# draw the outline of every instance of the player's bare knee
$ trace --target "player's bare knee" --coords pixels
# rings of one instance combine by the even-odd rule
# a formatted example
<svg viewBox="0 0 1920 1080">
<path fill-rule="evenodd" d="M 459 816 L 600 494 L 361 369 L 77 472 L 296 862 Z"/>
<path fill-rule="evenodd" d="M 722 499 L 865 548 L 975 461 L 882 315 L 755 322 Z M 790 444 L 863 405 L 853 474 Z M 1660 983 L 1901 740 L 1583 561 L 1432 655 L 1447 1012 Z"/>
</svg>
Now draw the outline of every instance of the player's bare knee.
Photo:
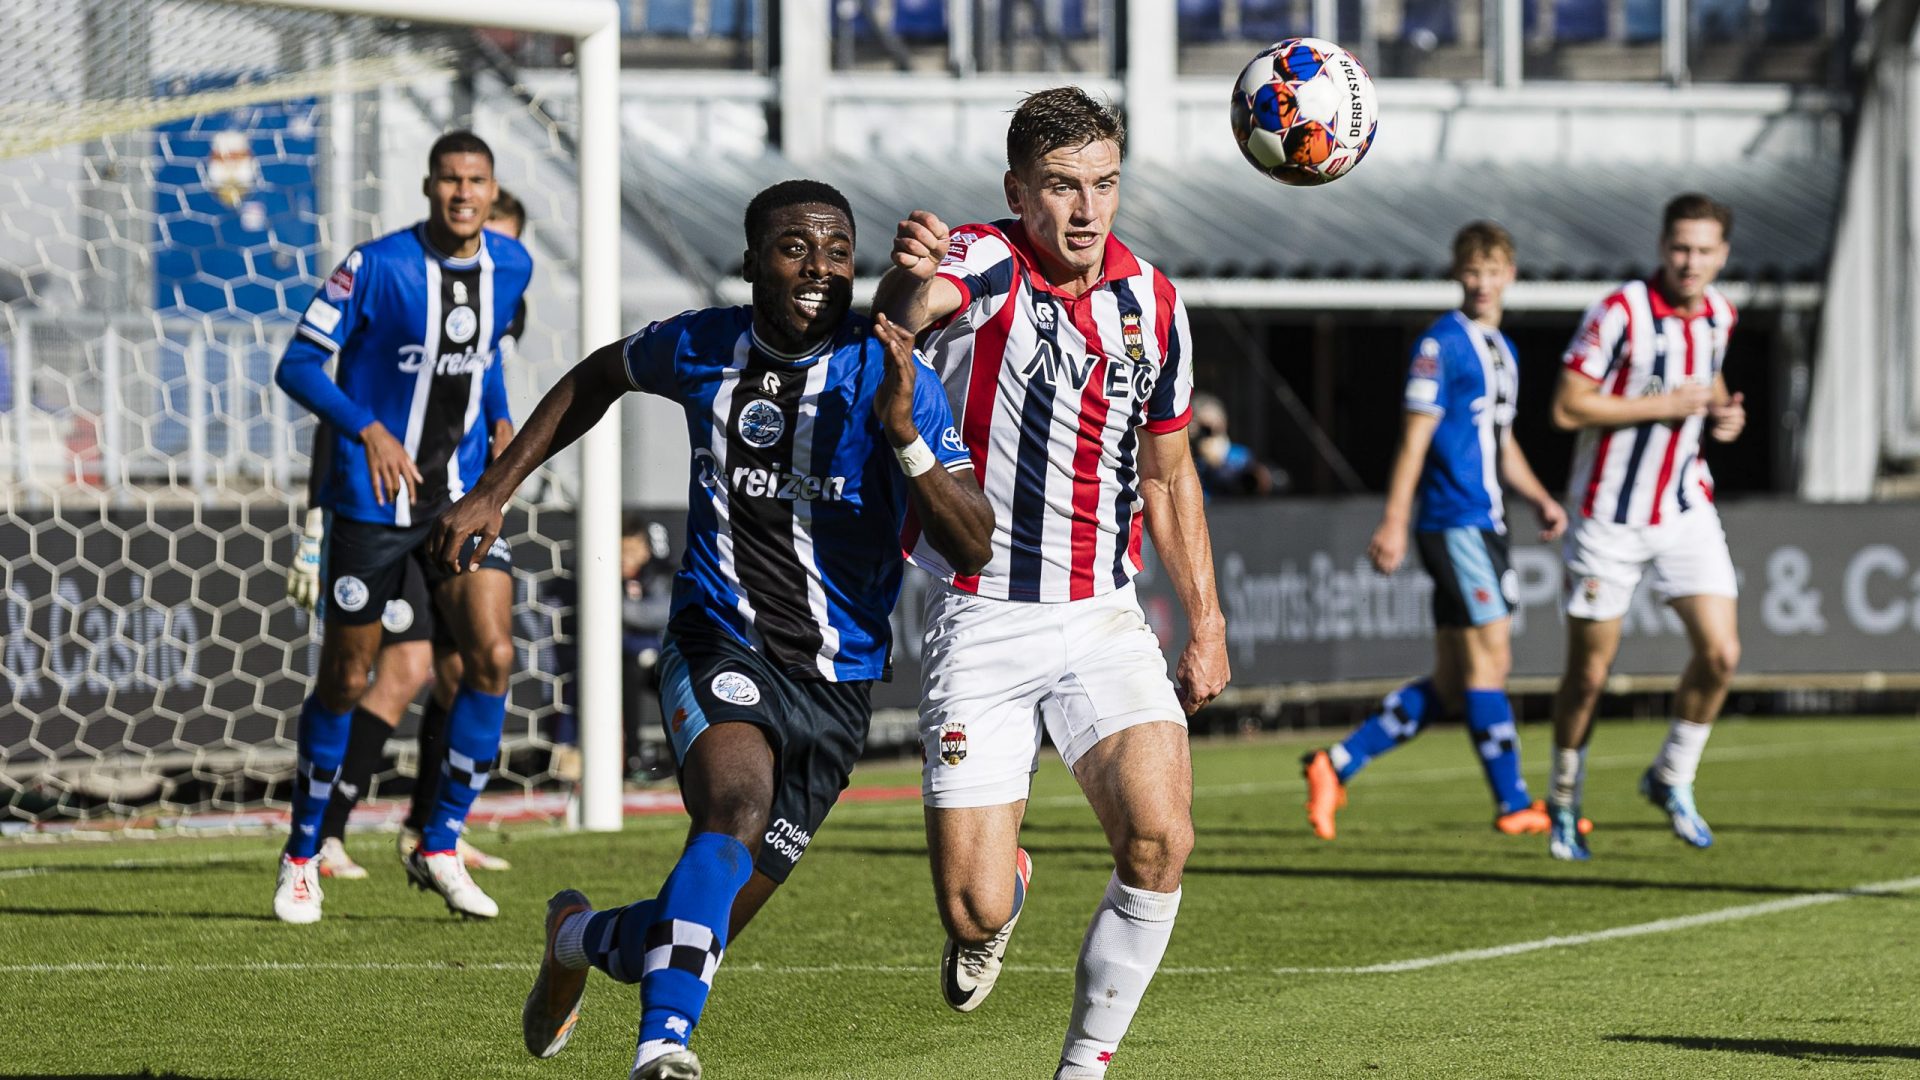
<svg viewBox="0 0 1920 1080">
<path fill-rule="evenodd" d="M 1013 890 L 1010 878 L 1007 883 L 963 888 L 941 898 L 941 916 L 949 935 L 957 942 L 966 946 L 984 945 L 1013 917 Z"/>
<path fill-rule="evenodd" d="M 463 653 L 463 681 L 481 691 L 490 694 L 504 693 L 508 686 L 515 661 L 515 648 L 510 638 L 485 643 Z"/>
<path fill-rule="evenodd" d="M 746 796 L 716 800 L 713 805 L 703 808 L 693 819 L 693 831 L 697 833 L 708 832 L 725 834 L 738 840 L 752 852 L 757 853 L 768 826 L 767 807 L 772 797 L 769 791 L 765 802 Z"/>
<path fill-rule="evenodd" d="M 352 663 L 335 663 L 324 666 L 315 684 L 315 693 L 324 707 L 335 713 L 351 712 L 365 695 L 370 682 L 367 667 Z"/>
<path fill-rule="evenodd" d="M 1190 820 L 1180 819 L 1136 828 L 1116 846 L 1115 857 L 1122 880 L 1136 887 L 1159 891 L 1171 891 L 1179 886 L 1185 865 L 1193 850 L 1194 836 Z"/>
<path fill-rule="evenodd" d="M 1703 652 L 1700 658 L 1713 680 L 1721 686 L 1729 683 L 1737 670 L 1741 656 L 1741 646 L 1737 638 L 1710 643 Z"/>
</svg>

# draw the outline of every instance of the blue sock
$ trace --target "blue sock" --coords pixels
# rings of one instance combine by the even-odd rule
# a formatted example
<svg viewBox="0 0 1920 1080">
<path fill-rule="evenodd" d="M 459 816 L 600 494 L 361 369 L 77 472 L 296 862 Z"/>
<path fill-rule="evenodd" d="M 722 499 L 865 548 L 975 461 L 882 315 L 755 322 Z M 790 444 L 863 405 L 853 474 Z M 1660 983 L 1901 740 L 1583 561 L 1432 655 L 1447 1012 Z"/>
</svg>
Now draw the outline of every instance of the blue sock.
<svg viewBox="0 0 1920 1080">
<path fill-rule="evenodd" d="M 1518 736 L 1509 700 L 1504 690 L 1470 689 L 1466 692 L 1466 720 L 1491 788 L 1503 814 L 1527 808 L 1533 802 L 1521 774 Z"/>
<path fill-rule="evenodd" d="M 353 710 L 337 714 L 328 711 L 315 694 L 306 698 L 299 718 L 297 767 L 292 802 L 292 830 L 284 852 L 293 858 L 309 858 L 315 855 L 321 840 L 321 825 L 347 751 Z"/>
<path fill-rule="evenodd" d="M 474 799 L 485 786 L 499 750 L 505 721 L 506 696 L 486 694 L 462 683 L 449 710 L 446 735 L 447 755 L 432 815 L 422 831 L 421 851 L 430 853 L 454 850 Z"/>
<path fill-rule="evenodd" d="M 616 957 L 611 964 L 626 972 L 640 971 L 642 1016 L 638 1042 L 665 1040 L 685 1044 L 699 1020 L 710 991 L 713 975 L 724 953 L 732 905 L 752 873 L 752 858 L 745 846 L 729 835 L 701 832 L 690 841 L 651 906 L 651 921 L 640 934 L 620 933 Z"/>
<path fill-rule="evenodd" d="M 1444 710 L 1431 678 L 1424 678 L 1408 684 L 1384 699 L 1381 707 L 1330 752 L 1330 757 L 1341 782 L 1345 783 L 1373 759 L 1409 740 L 1429 721 L 1439 716 Z"/>
<path fill-rule="evenodd" d="M 643 954 L 638 951 L 624 955 L 620 948 L 621 941 L 636 937 L 642 940 L 653 920 L 657 901 L 650 899 L 636 902 L 624 907 L 595 912 L 589 917 L 583 936 L 583 943 L 588 961 L 595 968 L 623 983 L 638 983 L 643 973 L 639 965 Z M 623 957 L 634 961 L 634 967 L 623 963 Z"/>
</svg>

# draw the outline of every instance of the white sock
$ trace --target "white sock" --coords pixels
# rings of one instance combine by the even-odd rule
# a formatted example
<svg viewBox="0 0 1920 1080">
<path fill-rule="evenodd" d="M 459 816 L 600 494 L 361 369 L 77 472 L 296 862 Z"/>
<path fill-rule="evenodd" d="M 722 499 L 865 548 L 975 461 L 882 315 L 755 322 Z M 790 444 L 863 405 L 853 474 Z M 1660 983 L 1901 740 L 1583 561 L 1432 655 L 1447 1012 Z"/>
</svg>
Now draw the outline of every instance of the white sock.
<svg viewBox="0 0 1920 1080">
<path fill-rule="evenodd" d="M 644 1042 L 639 1045 L 633 1070 L 637 1071 L 654 1060 L 671 1052 L 683 1051 L 688 1048 L 686 1044 L 668 1039 L 658 1039 Z"/>
<path fill-rule="evenodd" d="M 1169 943 L 1182 892 L 1162 893 L 1128 887 L 1114 874 L 1087 930 L 1077 965 L 1074 1006 L 1056 1080 L 1098 1080 L 1106 1075 L 1108 1064 L 1126 1032 Z"/>
<path fill-rule="evenodd" d="M 1676 719 L 1671 722 L 1667 738 L 1651 764 L 1657 778 L 1669 785 L 1690 785 L 1695 779 L 1704 748 L 1711 731 L 1711 724 L 1702 724 Z"/>
<path fill-rule="evenodd" d="M 1549 800 L 1555 805 L 1579 808 L 1583 797 L 1586 748 L 1572 749 L 1555 747 Z"/>
<path fill-rule="evenodd" d="M 584 936 L 589 920 L 594 913 L 591 909 L 572 914 L 564 919 L 555 936 L 554 948 L 555 960 L 563 967 L 574 970 L 581 970 L 591 966 L 584 942 Z"/>
<path fill-rule="evenodd" d="M 1328 750 L 1329 760 L 1336 772 L 1344 770 L 1351 761 L 1351 755 L 1341 743 L 1335 743 Z"/>
</svg>

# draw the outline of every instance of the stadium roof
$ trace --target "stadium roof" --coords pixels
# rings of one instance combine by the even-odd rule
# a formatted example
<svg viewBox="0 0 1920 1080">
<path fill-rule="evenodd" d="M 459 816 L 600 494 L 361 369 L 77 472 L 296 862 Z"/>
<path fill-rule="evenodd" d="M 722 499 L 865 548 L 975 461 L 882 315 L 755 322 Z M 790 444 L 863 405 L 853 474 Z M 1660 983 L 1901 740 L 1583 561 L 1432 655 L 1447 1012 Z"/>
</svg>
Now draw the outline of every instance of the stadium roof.
<svg viewBox="0 0 1920 1080">
<path fill-rule="evenodd" d="M 1219 285 L 1313 281 L 1319 294 L 1443 281 L 1447 275 L 1451 233 L 1470 220 L 1489 216 L 1507 225 L 1517 239 L 1523 281 L 1613 282 L 1651 269 L 1660 208 L 1676 192 L 1700 189 L 1730 203 L 1738 215 L 1727 279 L 1771 283 L 1815 283 L 1823 278 L 1842 183 L 1839 163 L 1755 160 L 1680 167 L 1635 163 L 1512 164 L 1371 162 L 1334 185 L 1316 189 L 1288 188 L 1266 180 L 1238 161 L 1198 161 L 1178 168 L 1130 163 L 1118 232 L 1135 249 L 1179 280 L 1208 279 Z M 684 243 L 724 281 L 737 279 L 743 245 L 741 214 L 754 192 L 773 182 L 803 174 L 833 183 L 853 202 L 861 238 L 856 265 L 861 278 L 877 277 L 887 266 L 894 223 L 914 208 L 931 209 L 951 223 L 1005 216 L 1001 166 L 989 160 L 837 159 L 805 170 L 777 155 L 750 157 L 648 155 L 640 165 L 651 201 L 668 214 Z M 1229 287 L 1213 302 L 1230 306 L 1293 306 L 1259 301 L 1260 288 Z"/>
</svg>

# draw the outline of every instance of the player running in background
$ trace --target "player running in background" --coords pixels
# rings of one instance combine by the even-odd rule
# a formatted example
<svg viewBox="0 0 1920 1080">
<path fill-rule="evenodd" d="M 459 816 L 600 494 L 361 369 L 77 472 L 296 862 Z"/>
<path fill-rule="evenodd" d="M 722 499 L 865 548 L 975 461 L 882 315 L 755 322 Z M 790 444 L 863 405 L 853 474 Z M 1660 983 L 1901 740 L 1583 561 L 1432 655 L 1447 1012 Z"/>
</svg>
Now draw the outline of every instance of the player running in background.
<svg viewBox="0 0 1920 1080">
<path fill-rule="evenodd" d="M 362 880 L 369 873 L 346 852 L 344 839 L 351 812 L 367 794 L 388 740 L 421 688 L 432 685 L 417 734 L 420 746 L 409 812 L 398 837 L 398 853 L 403 863 L 417 847 L 437 797 L 439 772 L 444 767 L 446 716 L 461 681 L 460 653 L 443 621 L 435 618 L 423 571 L 411 563 L 405 570 L 400 596 L 388 602 L 381 615 L 383 634 L 371 685 L 354 711 L 345 758 L 321 827 L 322 841 L 316 856 L 321 877 Z M 326 423 L 316 423 L 309 480 L 309 514 L 287 578 L 288 595 L 307 610 L 323 614 L 319 584 L 327 524 L 320 494 L 326 479 L 332 437 Z M 500 362 L 488 365 L 482 397 L 482 420 L 489 435 L 489 460 L 501 453 L 514 430 L 502 372 L 524 322 L 524 300 L 500 346 Z M 525 210 L 517 198 L 499 188 L 485 227 L 517 240 L 525 227 Z M 474 846 L 462 835 L 456 847 L 469 869 L 507 870 L 511 863 Z"/>
<path fill-rule="evenodd" d="M 797 179 L 761 191 L 746 210 L 745 278 L 752 283 L 752 306 L 686 312 L 594 352 L 549 390 L 509 450 L 441 521 L 436 546 L 443 559 L 469 559 L 456 550 L 473 534 L 489 541 L 501 528 L 500 507 L 535 467 L 588 430 L 622 394 L 638 389 L 682 404 L 692 434 L 689 534 L 661 664 L 663 705 L 691 823 L 688 842 L 654 898 L 599 912 L 571 888 L 550 899 L 542 967 L 522 1013 L 528 1051 L 544 1058 L 560 1051 L 573 1031 L 589 965 L 641 988 L 642 1017 L 633 1080 L 688 1080 L 701 1072 L 688 1045 L 728 942 L 793 870 L 846 783 L 869 729 L 871 681 L 886 676 L 891 614 L 905 569 L 898 536 L 910 504 L 942 558 L 976 571 L 988 555 L 994 519 L 956 434 L 942 388 L 917 358 L 909 332 L 849 313 L 855 240 L 851 209 L 838 190 Z"/>
<path fill-rule="evenodd" d="M 1515 279 L 1514 245 L 1508 231 L 1494 222 L 1469 223 L 1454 237 L 1452 271 L 1463 292 L 1461 307 L 1437 319 L 1416 346 L 1405 387 L 1402 442 L 1391 473 L 1385 513 L 1368 546 L 1368 557 L 1378 572 L 1391 575 L 1404 561 L 1410 526 L 1421 561 L 1434 582 L 1435 662 L 1432 674 L 1398 689 L 1343 741 L 1304 758 L 1309 822 L 1320 839 L 1335 838 L 1335 811 L 1346 804 L 1346 783 L 1372 760 L 1404 743 L 1437 718 L 1464 715 L 1495 800 L 1494 828 L 1508 834 L 1545 832 L 1549 826 L 1544 804 L 1533 802 L 1522 775 L 1517 733 L 1505 687 L 1509 672 L 1513 592 L 1502 484 L 1530 503 L 1541 523 L 1541 540 L 1556 540 L 1566 528 L 1566 513 L 1535 476 L 1511 430 L 1518 396 L 1518 362 L 1512 342 L 1499 330 L 1505 292 Z"/>
<path fill-rule="evenodd" d="M 941 967 L 942 996 L 956 1011 L 975 1009 L 993 989 L 1033 868 L 1018 838 L 1044 726 L 1102 823 L 1116 866 L 1082 943 L 1069 1025 L 1057 1077 L 1103 1077 L 1169 944 L 1192 840 L 1190 767 L 1185 717 L 1221 692 L 1230 675 L 1200 486 L 1187 438 L 1194 359 L 1186 312 L 1170 280 L 1112 236 L 1125 134 L 1118 113 L 1071 86 L 1028 95 L 1010 121 L 1005 193 L 1013 218 L 953 229 L 923 210 L 902 223 L 874 307 L 914 330 L 938 327 L 927 350 L 944 383 L 997 520 L 992 559 L 977 573 L 908 538 L 915 560 L 944 581 L 927 595 L 921 709 L 925 812 L 936 901 L 949 936 Z M 1142 568 L 1143 523 L 1190 620 L 1191 637 L 1170 684 L 1164 655 L 1140 608 L 1131 580 Z"/>
<path fill-rule="evenodd" d="M 438 893 L 454 913 L 490 919 L 498 906 L 473 883 L 456 849 L 458 834 L 499 750 L 512 665 L 510 552 L 504 541 L 474 555 L 489 571 L 454 578 L 428 559 L 424 545 L 432 523 L 486 468 L 490 435 L 479 421 L 489 368 L 532 273 L 531 259 L 519 242 L 482 228 L 495 197 L 491 149 L 471 132 L 454 132 L 434 142 L 424 187 L 430 210 L 425 221 L 355 248 L 311 302 L 276 371 L 277 384 L 331 427 L 331 458 L 319 505 L 331 512 L 324 565 L 329 610 L 316 678 L 301 713 L 292 831 L 281 862 L 274 906 L 278 918 L 307 924 L 320 919 L 322 898 L 316 861 L 321 824 L 350 742 L 353 711 L 365 694 L 383 635 L 380 619 L 411 573 L 421 573 L 439 618 L 445 619 L 461 654 L 462 679 L 447 714 L 447 761 L 420 847 L 407 858 L 407 873 L 416 886 Z M 334 380 L 324 370 L 329 359 L 337 360 Z"/>
<path fill-rule="evenodd" d="M 1643 574 L 1651 567 L 1653 583 L 1685 625 L 1693 654 L 1679 682 L 1669 734 L 1639 783 L 1641 793 L 1667 814 L 1676 836 L 1699 849 L 1712 845 L 1712 833 L 1696 808 L 1693 787 L 1700 757 L 1739 660 L 1735 573 L 1713 499 L 1703 435 L 1725 443 L 1737 438 L 1746 422 L 1741 394 L 1729 394 L 1721 371 L 1737 312 L 1712 284 L 1728 258 L 1733 212 L 1705 195 L 1686 193 L 1665 206 L 1660 242 L 1661 266 L 1651 280 L 1628 282 L 1590 309 L 1568 351 L 1553 407 L 1555 424 L 1581 432 L 1570 477 L 1570 500 L 1580 513 L 1564 544 L 1568 646 L 1566 669 L 1554 700 L 1555 752 L 1552 773 L 1550 854 L 1559 859 L 1585 860 L 1590 851 L 1574 825 L 1579 812 L 1593 714 L 1620 641 L 1621 623 Z"/>
</svg>

